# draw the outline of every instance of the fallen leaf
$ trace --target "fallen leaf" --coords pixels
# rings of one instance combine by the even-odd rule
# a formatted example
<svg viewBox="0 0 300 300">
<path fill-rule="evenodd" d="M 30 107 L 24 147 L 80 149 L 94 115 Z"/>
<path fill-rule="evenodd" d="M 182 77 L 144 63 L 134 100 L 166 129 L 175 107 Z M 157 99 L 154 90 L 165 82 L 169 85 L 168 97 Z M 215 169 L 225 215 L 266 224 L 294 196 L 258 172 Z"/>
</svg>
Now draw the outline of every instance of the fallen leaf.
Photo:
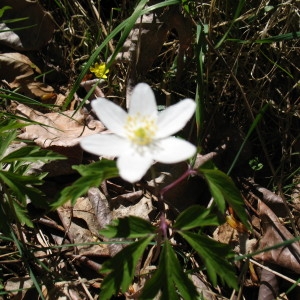
<svg viewBox="0 0 300 300">
<path fill-rule="evenodd" d="M 262 269 L 261 276 L 259 292 L 258 299 L 271 300 L 276 299 L 279 293 L 279 284 L 277 276 L 273 273 L 265 269 Z"/>
<path fill-rule="evenodd" d="M 90 120 L 86 119 L 87 115 L 79 111 L 77 112 L 69 110 L 62 113 L 56 112 L 44 114 L 40 112 L 22 104 L 17 105 L 17 112 L 19 116 L 26 117 L 33 121 L 38 122 L 44 125 L 29 125 L 24 128 L 24 132 L 19 135 L 19 138 L 33 140 L 38 145 L 44 148 L 52 147 L 53 146 L 65 148 L 72 147 L 78 144 L 81 137 L 86 136 L 104 131 L 105 129 L 104 125 L 99 120 Z"/>
<path fill-rule="evenodd" d="M 47 164 L 41 163 L 35 163 L 32 167 L 34 173 L 47 172 L 49 177 L 72 174 L 76 171 L 71 166 L 82 162 L 83 151 L 78 142 L 81 137 L 98 133 L 106 129 L 104 126 L 99 120 L 91 120 L 85 119 L 88 115 L 79 111 L 77 112 L 70 110 L 63 113 L 56 112 L 44 114 L 25 105 L 19 104 L 16 111 L 18 115 L 25 117 L 33 121 L 43 124 L 44 125 L 29 125 L 25 127 L 23 133 L 19 134 L 19 139 L 31 140 L 41 147 L 48 149 L 66 156 L 69 160 L 58 161 L 54 161 Z"/>
<path fill-rule="evenodd" d="M 259 201 L 258 208 L 260 218 L 263 230 L 263 235 L 259 243 L 258 251 L 275 245 L 294 238 L 294 237 L 288 230 L 280 221 L 272 210 L 265 204 L 261 201 Z M 261 260 L 265 263 L 270 263 L 293 271 L 300 274 L 300 242 L 295 242 L 295 243 L 282 247 L 263 252 L 255 256 L 255 259 Z"/>
<path fill-rule="evenodd" d="M 87 255 L 108 256 L 108 248 L 106 244 L 102 244 L 88 245 L 91 243 L 99 241 L 98 237 L 98 233 L 101 228 L 98 223 L 92 207 L 90 202 L 88 198 L 78 198 L 73 208 L 69 202 L 58 209 L 58 213 L 61 220 L 67 230 L 67 234 L 71 243 L 80 244 L 76 246 L 78 254 L 86 256 Z"/>
<path fill-rule="evenodd" d="M 26 56 L 22 54 L 18 53 L 4 53 L 0 55 L 0 65 L 1 69 L 0 76 L 0 80 L 5 81 L 11 89 L 18 89 L 18 92 L 28 97 L 33 98 L 40 98 L 45 97 L 46 94 L 53 94 L 54 90 L 52 87 L 42 82 L 34 80 L 36 75 L 41 74 L 41 70 Z"/>
<path fill-rule="evenodd" d="M 54 30 L 54 24 L 50 15 L 44 11 L 38 1 L 14 0 L 1 0 L 1 6 L 10 6 L 11 9 L 6 10 L 1 20 L 0 27 L 0 44 L 2 44 L 16 50 L 35 50 L 39 49 L 47 43 L 52 37 Z M 17 21 L 11 22 L 16 19 L 20 19 Z"/>
</svg>

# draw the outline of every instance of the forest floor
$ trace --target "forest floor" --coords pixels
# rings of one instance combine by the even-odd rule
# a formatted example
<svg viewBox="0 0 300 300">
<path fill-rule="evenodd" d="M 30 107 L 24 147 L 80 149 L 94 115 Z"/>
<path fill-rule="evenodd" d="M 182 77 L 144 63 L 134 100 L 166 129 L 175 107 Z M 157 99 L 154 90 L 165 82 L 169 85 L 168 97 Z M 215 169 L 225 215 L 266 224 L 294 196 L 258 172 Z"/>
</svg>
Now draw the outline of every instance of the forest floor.
<svg viewBox="0 0 300 300">
<path fill-rule="evenodd" d="M 299 299 L 300 275 L 300 96 L 300 68 L 299 63 L 300 13 L 297 1 L 282 2 L 240 1 L 234 7 L 230 1 L 216 2 L 178 1 L 148 12 L 133 22 L 134 9 L 140 1 L 71 1 L 39 1 L 35 2 L 2 0 L 0 11 L 0 78 L 1 126 L 8 124 L 7 120 L 29 121 L 26 127 L 19 128 L 8 144 L 5 129 L 1 130 L 1 167 L 0 178 L 2 202 L 10 202 L 10 194 L 14 199 L 14 213 L 8 212 L 5 204 L 1 204 L 0 269 L 0 299 L 97 299 L 103 282 L 103 274 L 98 273 L 103 263 L 122 249 L 121 243 L 112 244 L 98 232 L 114 219 L 134 215 L 149 221 L 155 225 L 159 223 L 160 200 L 158 190 L 162 190 L 186 172 L 189 167 L 185 162 L 169 165 L 157 163 L 155 176 L 149 171 L 137 184 L 131 184 L 118 177 L 106 179 L 97 187 L 93 186 L 74 201 L 58 203 L 67 188 L 76 185 L 82 174 L 75 166 L 86 166 L 97 161 L 98 157 L 83 151 L 78 144 L 82 137 L 97 133 L 105 132 L 106 128 L 91 109 L 90 102 L 97 97 L 104 97 L 126 109 L 133 87 L 140 82 L 146 82 L 153 89 L 160 111 L 184 98 L 195 99 L 198 108 L 195 116 L 178 134 L 198 147 L 196 162 L 200 165 L 213 161 L 214 167 L 231 177 L 241 195 L 252 230 L 247 230 L 229 206 L 223 216 L 224 222 L 216 226 L 210 226 L 204 230 L 206 236 L 218 242 L 226 244 L 237 254 L 249 254 L 246 266 L 238 261 L 234 262 L 238 285 L 236 292 L 221 281 L 215 286 L 197 258 L 186 261 L 193 251 L 178 247 L 182 265 L 193 270 L 192 281 L 205 299 Z M 43 204 L 24 197 L 24 202 L 18 199 L 17 183 L 5 181 L 4 172 L 20 166 L 4 159 L 5 155 L 25 145 L 36 146 L 67 156 L 66 160 L 51 158 L 52 162 L 46 164 L 37 160 L 31 165 L 27 174 L 48 173 L 39 188 L 43 193 Z M 203 175 L 198 174 L 186 178 L 164 194 L 165 207 L 170 224 L 183 211 L 194 205 L 211 206 L 212 194 Z M 120 292 L 114 299 L 138 299 L 146 279 L 137 275 L 127 291 Z M 156 264 L 154 250 L 150 246 L 139 266 L 139 272 L 154 271 Z M 148 6 L 161 3 L 151 0 Z M 100 209 L 95 203 L 105 203 Z"/>
</svg>

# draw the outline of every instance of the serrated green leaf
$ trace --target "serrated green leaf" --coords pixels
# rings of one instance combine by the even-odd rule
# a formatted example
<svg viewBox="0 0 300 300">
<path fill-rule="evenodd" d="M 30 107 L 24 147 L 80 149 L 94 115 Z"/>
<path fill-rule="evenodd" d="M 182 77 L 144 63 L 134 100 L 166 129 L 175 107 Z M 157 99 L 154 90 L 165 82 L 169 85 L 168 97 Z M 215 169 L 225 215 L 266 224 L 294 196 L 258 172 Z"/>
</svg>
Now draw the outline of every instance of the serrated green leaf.
<svg viewBox="0 0 300 300">
<path fill-rule="evenodd" d="M 0 161 L 5 154 L 5 152 L 11 143 L 16 137 L 16 132 L 14 131 L 10 131 L 12 132 L 7 132 L 1 133 L 0 138 Z"/>
<path fill-rule="evenodd" d="M 228 257 L 233 256 L 233 253 L 231 249 L 228 245 L 217 242 L 205 236 L 198 234 L 193 233 L 186 231 L 179 231 L 179 233 L 192 247 L 202 258 L 207 270 L 209 277 L 215 287 L 217 284 L 217 276 L 219 276 L 222 282 L 226 282 L 228 286 L 237 289 L 237 279 L 235 275 L 234 268 L 228 261 Z"/>
<path fill-rule="evenodd" d="M 73 166 L 73 170 L 74 169 L 78 171 L 80 175 L 84 176 L 95 175 L 105 172 L 105 173 L 110 174 L 110 173 L 115 176 L 118 176 L 118 171 L 116 166 L 116 162 L 110 160 L 102 159 L 102 160 L 92 163 L 88 165 L 83 165 Z"/>
<path fill-rule="evenodd" d="M 138 238 L 147 236 L 151 234 L 155 233 L 156 229 L 150 222 L 138 217 L 133 216 L 126 217 L 114 220 L 111 224 L 107 226 L 104 229 L 100 230 L 100 234 L 108 238 Z"/>
<path fill-rule="evenodd" d="M 120 290 L 124 292 L 128 289 L 129 286 L 132 281 L 135 274 L 135 269 L 139 260 L 153 237 L 151 236 L 149 237 L 140 239 L 140 240 L 129 245 L 119 252 L 113 257 L 105 262 L 102 267 L 100 271 L 102 273 L 109 273 L 104 279 L 101 285 L 101 291 L 98 299 L 105 300 L 111 299 L 111 295 L 116 295 Z"/>
<path fill-rule="evenodd" d="M 243 200 L 239 191 L 230 177 L 224 173 L 219 170 L 213 169 L 214 170 L 200 168 L 200 171 L 205 178 L 208 184 L 211 193 L 218 207 L 223 214 L 225 211 L 225 201 L 231 206 L 237 215 L 246 227 L 249 228 L 248 219 L 246 214 Z"/>
<path fill-rule="evenodd" d="M 161 299 L 179 299 L 181 294 L 182 298 L 186 300 L 192 300 L 197 298 L 198 294 L 196 288 L 192 282 L 184 272 L 169 242 L 170 241 L 164 241 L 163 247 L 158 266 L 151 279 L 147 281 L 144 287 L 141 295 L 138 299 L 154 299 L 158 292 L 161 291 Z"/>
<path fill-rule="evenodd" d="M 66 157 L 62 155 L 52 151 L 44 149 L 42 149 L 36 146 L 26 146 L 12 152 L 3 158 L 2 161 L 8 163 L 13 162 L 17 160 L 20 161 L 32 162 L 39 161 L 44 161 L 59 160 L 66 159 Z"/>
<path fill-rule="evenodd" d="M 42 192 L 34 187 L 32 186 L 36 185 L 40 185 L 44 182 L 40 179 L 46 174 L 42 174 L 35 176 L 20 175 L 9 171 L 4 171 L 0 170 L 0 180 L 8 186 L 13 192 L 19 201 L 25 205 L 26 201 L 26 196 L 30 199 L 36 199 L 34 200 L 41 198 L 42 194 Z"/>
<path fill-rule="evenodd" d="M 82 177 L 75 181 L 71 186 L 67 187 L 61 191 L 59 198 L 51 205 L 52 209 L 56 209 L 57 208 L 65 203 L 70 200 L 72 204 L 81 196 L 86 193 L 90 187 L 98 187 L 105 179 L 112 178 L 118 176 L 118 171 L 115 161 L 105 160 L 104 159 L 88 165 L 73 166 L 73 169 L 77 170 L 82 176 Z"/>
<path fill-rule="evenodd" d="M 177 218 L 174 225 L 174 228 L 183 230 L 187 230 L 198 227 L 210 226 L 215 225 L 219 225 L 220 223 L 217 215 L 212 213 L 211 213 L 210 209 L 208 209 L 202 206 L 198 205 L 193 205 L 188 208 L 181 213 Z"/>
<path fill-rule="evenodd" d="M 14 205 L 14 210 L 17 218 L 20 223 L 23 224 L 27 225 L 27 226 L 32 228 L 34 227 L 32 222 L 29 217 L 28 218 L 27 212 L 25 208 L 15 201 L 12 201 L 13 207 Z"/>
</svg>

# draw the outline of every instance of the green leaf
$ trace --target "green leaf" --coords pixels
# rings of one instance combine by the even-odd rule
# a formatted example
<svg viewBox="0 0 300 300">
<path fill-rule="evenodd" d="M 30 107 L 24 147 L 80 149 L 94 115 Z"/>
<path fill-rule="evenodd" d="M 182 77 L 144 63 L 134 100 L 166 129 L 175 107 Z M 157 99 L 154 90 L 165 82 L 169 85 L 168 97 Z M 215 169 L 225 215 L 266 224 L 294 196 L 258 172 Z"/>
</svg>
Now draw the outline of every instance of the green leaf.
<svg viewBox="0 0 300 300">
<path fill-rule="evenodd" d="M 250 166 L 252 170 L 257 171 L 261 170 L 263 168 L 263 164 L 259 161 L 258 157 L 254 157 L 256 158 L 250 160 L 249 162 L 249 166 Z"/>
<path fill-rule="evenodd" d="M 14 133 L 16 129 L 22 128 L 27 126 L 28 124 L 17 122 L 16 120 L 12 119 L 9 117 L 7 117 L 5 113 L 1 112 L 0 113 L 0 118 L 3 114 L 6 118 L 3 120 L 1 120 L 0 125 L 0 134 L 7 131 L 14 131 Z"/>
<path fill-rule="evenodd" d="M 54 109 L 52 108 L 57 107 L 57 105 L 49 104 L 45 104 L 41 102 L 21 94 L 14 91 L 7 90 L 2 88 L 0 88 L 0 98 L 5 99 L 13 100 L 25 104 L 29 106 L 33 106 L 44 107 L 50 109 Z M 23 28 L 30 28 L 35 26 L 37 25 L 31 25 L 29 26 L 28 26 L 20 28 L 14 28 L 14 33 L 16 30 L 20 30 Z M 30 121 L 29 118 L 28 121 Z"/>
<path fill-rule="evenodd" d="M 59 198 L 51 205 L 52 209 L 56 209 L 57 208 L 65 203 L 70 200 L 72 204 L 81 196 L 87 192 L 90 187 L 98 187 L 105 179 L 112 178 L 118 176 L 118 170 L 115 163 L 117 162 L 103 159 L 97 162 L 87 165 L 72 166 L 76 170 L 83 176 L 75 181 L 71 186 L 67 187 L 61 191 Z"/>
<path fill-rule="evenodd" d="M 237 215 L 246 227 L 249 228 L 249 225 L 247 221 L 247 215 L 245 211 L 244 203 L 239 190 L 237 188 L 231 178 L 227 175 L 219 170 L 213 169 L 206 169 L 200 168 L 200 171 L 205 178 L 208 184 L 211 193 L 217 205 L 222 213 L 226 212 L 225 211 L 225 201 L 232 207 Z"/>
<path fill-rule="evenodd" d="M 10 6 L 3 6 L 5 7 L 1 7 L 0 10 L 0 17 L 1 19 L 3 15 L 6 10 L 12 9 L 12 7 Z"/>
<path fill-rule="evenodd" d="M 235 275 L 234 268 L 228 261 L 228 257 L 233 256 L 233 253 L 229 246 L 215 241 L 205 236 L 204 236 L 186 231 L 179 231 L 179 233 L 193 248 L 202 258 L 207 270 L 209 276 L 214 286 L 218 285 L 217 284 L 217 276 L 218 274 L 222 282 L 226 282 L 228 286 L 238 289 L 237 280 Z"/>
<path fill-rule="evenodd" d="M 5 152 L 11 143 L 16 137 L 16 133 L 14 130 L 13 132 L 9 132 L 1 133 L 0 136 L 0 160 L 1 160 L 5 153 Z"/>
<path fill-rule="evenodd" d="M 18 220 L 21 224 L 25 224 L 29 227 L 33 228 L 34 227 L 32 222 L 29 217 L 28 218 L 27 212 L 25 208 L 15 201 L 12 201 L 12 202 L 16 216 Z"/>
<path fill-rule="evenodd" d="M 17 161 L 15 160 L 29 162 L 42 161 L 59 160 L 66 159 L 66 157 L 62 155 L 49 150 L 38 148 L 40 147 L 34 146 L 27 146 L 19 149 L 9 154 L 2 159 L 2 162 L 6 162 L 7 163 Z"/>
<path fill-rule="evenodd" d="M 114 220 L 112 223 L 102 230 L 100 230 L 100 234 L 108 238 L 119 238 L 123 237 L 130 238 L 138 238 L 147 236 L 151 234 L 155 233 L 156 229 L 151 223 L 141 218 L 133 216 L 126 217 Z"/>
<path fill-rule="evenodd" d="M 148 237 L 140 239 L 140 240 L 129 245 L 119 252 L 113 257 L 105 262 L 102 267 L 100 271 L 102 273 L 109 273 L 104 279 L 101 285 L 101 291 L 99 297 L 99 299 L 103 300 L 110 299 L 112 295 L 116 295 L 120 290 L 124 292 L 127 290 L 132 281 L 135 274 L 135 270 L 138 262 L 145 250 L 148 245 L 153 238 L 153 236 Z"/>
<path fill-rule="evenodd" d="M 42 194 L 42 192 L 34 187 L 32 186 L 35 185 L 40 185 L 43 183 L 42 178 L 45 174 L 36 175 L 34 176 L 22 175 L 10 172 L 11 171 L 6 171 L 0 170 L 0 180 L 8 186 L 15 194 L 18 200 L 19 201 L 23 203 L 25 205 L 26 201 L 26 197 L 27 195 L 29 199 L 34 199 L 36 200 L 41 198 Z"/>
<path fill-rule="evenodd" d="M 216 214 L 211 213 L 210 209 L 208 209 L 202 206 L 198 205 L 193 205 L 188 208 L 181 213 L 177 218 L 174 225 L 174 228 L 183 230 L 187 230 L 198 227 L 210 226 L 215 225 L 219 225 L 220 223 L 218 218 Z"/>
<path fill-rule="evenodd" d="M 161 299 L 180 299 L 180 294 L 183 299 L 187 300 L 191 299 L 196 299 L 198 295 L 196 288 L 192 282 L 184 272 L 169 242 L 170 241 L 165 241 L 163 247 L 158 266 L 151 279 L 147 281 L 145 285 L 141 295 L 138 299 L 154 299 L 158 292 L 161 291 Z"/>
</svg>

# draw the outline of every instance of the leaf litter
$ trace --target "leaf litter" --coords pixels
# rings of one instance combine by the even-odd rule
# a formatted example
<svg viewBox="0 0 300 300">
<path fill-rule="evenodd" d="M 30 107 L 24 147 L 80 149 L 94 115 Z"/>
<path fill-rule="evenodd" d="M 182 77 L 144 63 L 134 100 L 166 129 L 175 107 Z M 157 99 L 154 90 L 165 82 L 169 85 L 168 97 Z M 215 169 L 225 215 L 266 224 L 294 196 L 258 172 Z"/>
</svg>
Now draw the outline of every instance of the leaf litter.
<svg viewBox="0 0 300 300">
<path fill-rule="evenodd" d="M 40 216 L 35 219 L 36 224 L 40 224 L 39 232 L 24 230 L 23 234 L 28 242 L 32 239 L 38 248 L 61 245 L 58 251 L 50 252 L 41 249 L 42 259 L 54 273 L 64 275 L 67 280 L 63 283 L 57 282 L 42 287 L 45 299 L 53 299 L 63 295 L 68 295 L 69 299 L 93 299 L 88 290 L 99 288 L 102 279 L 97 272 L 107 257 L 116 255 L 123 247 L 120 243 L 108 244 L 106 239 L 100 236 L 99 232 L 115 218 L 135 215 L 154 222 L 157 217 L 157 185 L 162 189 L 184 172 L 186 164 L 177 164 L 173 166 L 158 165 L 158 172 L 155 182 L 146 174 L 145 179 L 134 187 L 119 179 L 105 181 L 100 188 L 91 188 L 88 192 L 88 197 L 78 198 L 74 206 L 68 203 L 46 216 Z M 299 242 L 282 244 L 295 238 L 297 232 L 292 232 L 289 222 L 288 214 L 282 198 L 263 187 L 257 186 L 253 180 L 245 180 L 242 189 L 255 231 L 249 235 L 225 223 L 214 230 L 213 238 L 229 245 L 238 253 L 248 254 L 281 244 L 282 246 L 261 252 L 253 257 L 268 269 L 256 267 L 254 271 L 260 276 L 261 286 L 257 287 L 258 283 L 248 277 L 244 284 L 251 288 L 257 288 L 259 297 L 272 300 L 280 291 L 280 282 L 275 274 L 279 272 L 296 280 L 300 271 L 299 256 L 300 250 Z M 16 89 L 21 94 L 42 101 L 47 98 L 53 104 L 61 106 L 66 96 L 54 87 L 36 79 L 43 71 L 24 54 L 10 51 L 18 51 L 39 50 L 54 36 L 52 15 L 46 13 L 36 2 L 19 1 L 19 5 L 13 6 L 12 12 L 25 10 L 21 13 L 40 26 L 35 29 L 17 31 L 6 23 L 0 23 L 0 43 L 11 49 L 1 48 L 0 61 L 1 65 L 0 76 L 3 88 Z M 27 125 L 18 137 L 25 140 L 29 140 L 44 148 L 52 149 L 69 157 L 68 168 L 60 160 L 58 168 L 52 166 L 48 171 L 58 193 L 66 184 L 70 184 L 77 178 L 71 168 L 73 164 L 79 164 L 96 159 L 82 152 L 78 145 L 80 137 L 104 131 L 104 125 L 84 109 L 76 111 L 72 109 L 62 112 L 45 112 L 42 108 L 30 107 L 20 103 L 16 106 L 17 114 L 40 124 Z M 177 30 L 179 37 L 179 62 L 182 60 L 193 36 L 191 30 L 192 22 L 176 9 L 161 10 L 157 19 L 152 12 L 138 20 L 117 58 L 117 64 L 128 63 L 127 91 L 130 92 L 137 81 L 145 77 L 155 62 L 153 58 L 159 55 L 171 29 Z M 185 208 L 201 200 L 201 205 L 209 205 L 210 196 L 201 177 L 187 179 L 166 194 L 166 207 L 170 210 L 170 220 Z M 15 292 L 18 288 L 31 287 L 33 283 L 27 275 L 19 274 L 6 279 L 3 289 L 20 299 L 24 299 L 29 295 L 25 288 L 22 292 Z M 217 299 L 216 290 L 209 285 L 203 271 L 193 276 L 193 280 L 199 290 L 209 299 Z M 225 143 L 207 152 L 207 156 L 224 158 L 220 150 L 224 145 L 230 152 L 230 138 L 224 136 Z M 138 266 L 142 270 L 150 270 L 156 268 L 152 261 L 156 255 L 149 250 L 149 257 Z M 294 189 L 293 194 L 294 207 L 292 213 L 299 217 L 299 189 Z M 134 292 L 127 292 L 127 298 L 137 297 L 144 283 L 143 279 L 135 282 Z M 179 80 L 183 66 L 179 64 L 176 76 Z M 35 166 L 35 172 L 46 171 L 42 166 Z M 207 135 L 211 141 L 217 136 L 212 132 Z M 30 26 L 33 24 L 25 20 L 22 26 Z M 96 95 L 105 96 L 100 87 Z M 86 88 L 87 93 L 92 86 L 93 82 Z M 107 96 L 116 96 L 111 92 L 107 92 Z M 267 280 L 272 288 L 264 285 Z M 15 18 L 12 13 L 6 17 Z M 2 4 L 11 4 L 8 0 Z M 145 41 L 152 40 L 152 45 Z M 72 177 L 63 177 L 71 174 Z M 58 261 L 52 258 L 53 254 Z"/>
</svg>

